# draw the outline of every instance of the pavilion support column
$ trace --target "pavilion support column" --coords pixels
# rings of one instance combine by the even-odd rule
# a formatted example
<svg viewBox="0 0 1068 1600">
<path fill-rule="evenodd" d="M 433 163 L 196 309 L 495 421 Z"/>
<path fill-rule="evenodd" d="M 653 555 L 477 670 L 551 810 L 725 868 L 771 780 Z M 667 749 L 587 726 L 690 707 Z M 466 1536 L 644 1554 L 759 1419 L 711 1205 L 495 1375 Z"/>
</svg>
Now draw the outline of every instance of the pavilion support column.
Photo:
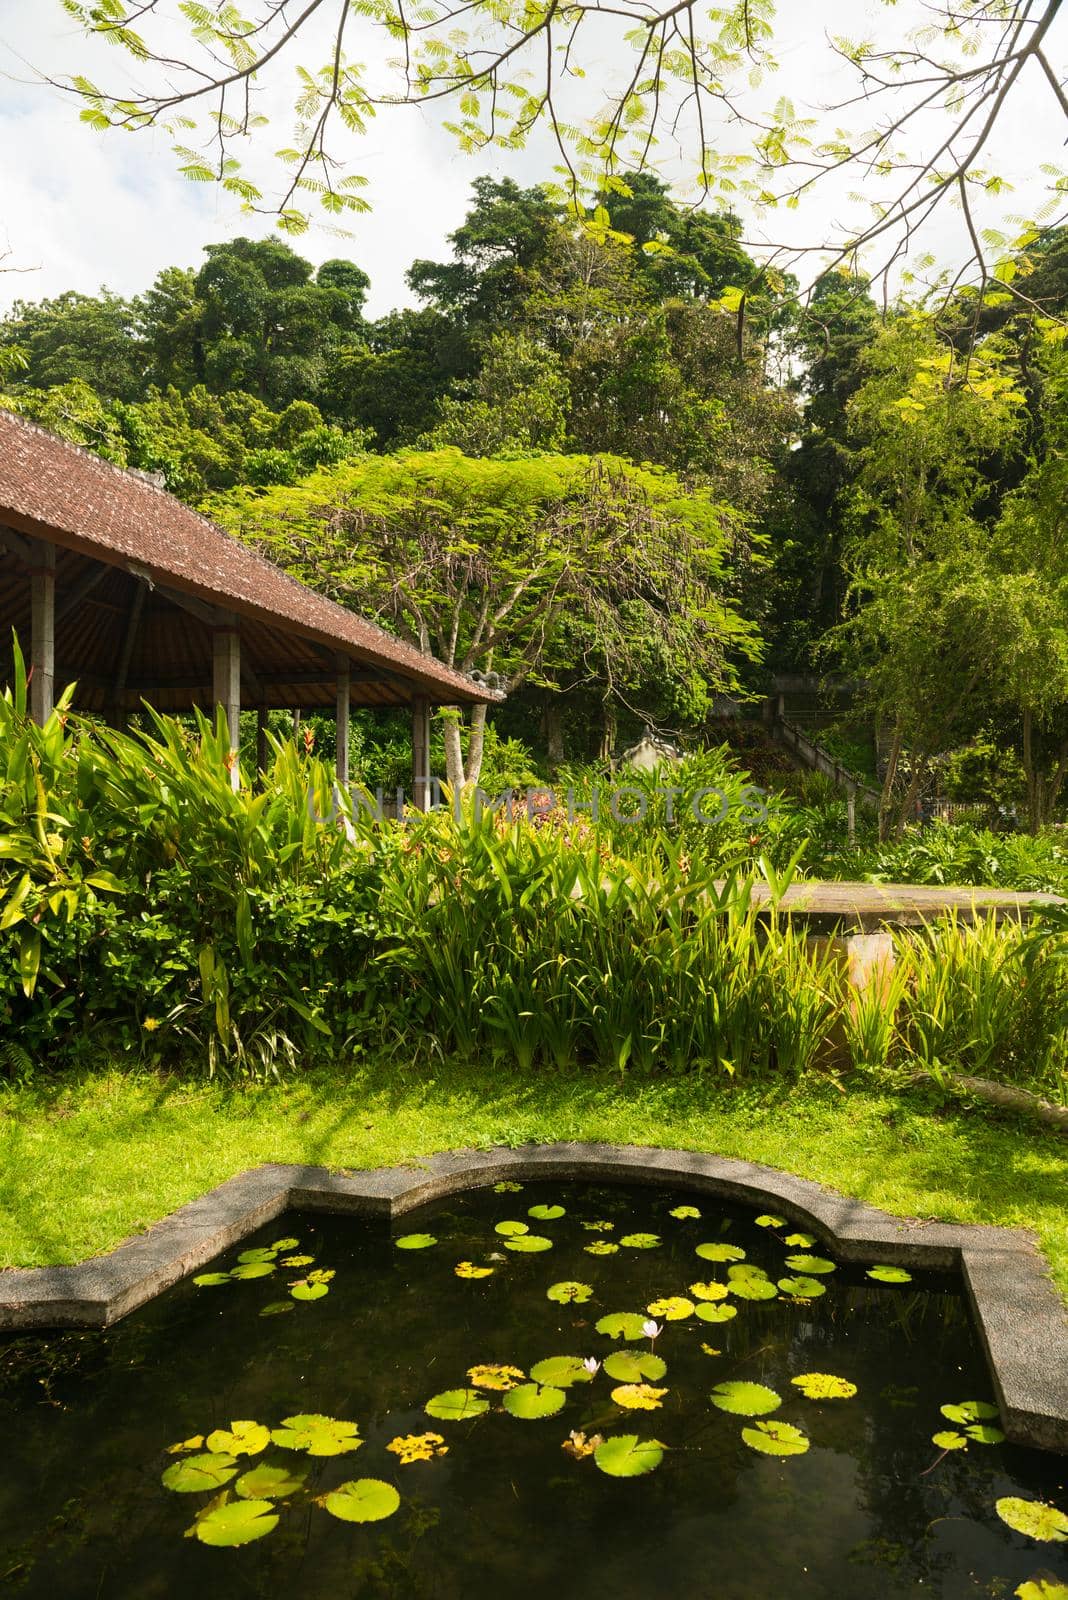
<svg viewBox="0 0 1068 1600">
<path fill-rule="evenodd" d="M 232 787 L 236 790 L 239 786 L 239 763 L 241 691 L 240 664 L 240 636 L 235 618 L 213 627 L 213 698 L 215 706 L 224 708 L 229 731 L 232 760 L 230 774 Z"/>
<path fill-rule="evenodd" d="M 430 705 L 425 698 L 417 697 L 412 700 L 412 769 L 413 787 L 412 802 L 415 809 L 429 812 L 431 800 L 430 779 Z"/>
<path fill-rule="evenodd" d="M 340 653 L 337 657 L 336 699 L 336 774 L 339 786 L 347 787 L 349 780 L 349 748 L 351 675 L 349 659 Z"/>
<path fill-rule="evenodd" d="M 31 591 L 31 629 L 29 707 L 32 720 L 40 725 L 47 721 L 54 707 L 55 651 L 55 545 L 41 540 L 32 540 Z"/>
</svg>

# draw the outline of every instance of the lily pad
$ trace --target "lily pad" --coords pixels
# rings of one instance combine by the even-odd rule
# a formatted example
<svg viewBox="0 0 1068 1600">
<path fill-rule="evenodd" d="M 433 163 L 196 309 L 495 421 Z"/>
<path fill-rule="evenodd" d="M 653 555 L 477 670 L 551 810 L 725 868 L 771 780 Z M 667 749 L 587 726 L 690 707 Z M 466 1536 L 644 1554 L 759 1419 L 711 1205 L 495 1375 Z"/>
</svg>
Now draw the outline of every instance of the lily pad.
<svg viewBox="0 0 1068 1600">
<path fill-rule="evenodd" d="M 585 1251 L 591 1255 L 602 1256 L 610 1255 L 618 1252 L 620 1246 L 615 1242 L 604 1240 L 598 1240 L 584 1246 Z"/>
<path fill-rule="evenodd" d="M 293 1254 L 295 1255 L 282 1256 L 278 1265 L 288 1268 L 297 1268 L 312 1265 L 316 1257 L 310 1255 Z"/>
<path fill-rule="evenodd" d="M 624 1478 L 644 1475 L 660 1465 L 666 1447 L 658 1440 L 641 1440 L 635 1435 L 619 1435 L 603 1440 L 595 1449 L 594 1460 L 597 1467 L 607 1475 Z"/>
<path fill-rule="evenodd" d="M 818 1401 L 850 1398 L 856 1395 L 858 1387 L 849 1380 L 832 1374 L 812 1372 L 796 1376 L 791 1381 L 808 1399 Z"/>
<path fill-rule="evenodd" d="M 681 1296 L 670 1296 L 660 1298 L 648 1304 L 647 1311 L 655 1318 L 662 1318 L 667 1321 L 679 1321 L 684 1320 L 693 1314 L 695 1307 L 693 1301 Z"/>
<path fill-rule="evenodd" d="M 911 1282 L 913 1277 L 909 1272 L 900 1267 L 888 1265 L 878 1265 L 869 1269 L 866 1274 L 868 1278 L 881 1283 L 894 1284 L 901 1284 Z"/>
<path fill-rule="evenodd" d="M 273 1301 L 264 1306 L 258 1313 L 260 1317 L 276 1316 L 293 1312 L 296 1308 L 291 1299 L 286 1301 Z"/>
<path fill-rule="evenodd" d="M 167 1447 L 167 1453 L 173 1455 L 183 1454 L 203 1450 L 204 1446 L 204 1439 L 202 1435 L 196 1435 Z"/>
<path fill-rule="evenodd" d="M 730 1273 L 729 1292 L 738 1298 L 756 1301 L 777 1298 L 778 1292 L 776 1285 L 762 1274 L 748 1272 L 735 1276 Z"/>
<path fill-rule="evenodd" d="M 585 1231 L 604 1232 L 610 1232 L 614 1231 L 615 1225 L 611 1220 L 581 1220 L 580 1225 Z"/>
<path fill-rule="evenodd" d="M 582 1359 L 576 1356 L 556 1356 L 541 1360 L 530 1369 L 530 1377 L 537 1384 L 564 1390 L 576 1383 L 591 1382 L 594 1375 L 585 1365 Z"/>
<path fill-rule="evenodd" d="M 219 1453 L 209 1453 L 190 1456 L 175 1462 L 163 1472 L 161 1480 L 164 1487 L 178 1493 L 201 1493 L 219 1489 L 237 1476 L 238 1464 L 234 1457 Z"/>
<path fill-rule="evenodd" d="M 998 1409 L 993 1403 L 969 1400 L 959 1403 L 945 1404 L 940 1407 L 941 1414 L 951 1421 L 963 1425 L 992 1420 L 998 1417 Z"/>
<path fill-rule="evenodd" d="M 1018 1600 L 1068 1600 L 1068 1583 L 1061 1582 L 1051 1573 L 1039 1573 L 1015 1589 L 1014 1594 Z"/>
<path fill-rule="evenodd" d="M 526 1375 L 524 1371 L 515 1366 L 498 1364 L 481 1364 L 470 1367 L 467 1374 L 472 1387 L 498 1392 L 504 1392 L 525 1381 Z"/>
<path fill-rule="evenodd" d="M 394 1242 L 396 1248 L 404 1250 L 422 1250 L 433 1246 L 438 1242 L 436 1237 L 427 1233 L 414 1233 L 399 1237 Z M 376 1480 L 360 1480 L 362 1481 L 371 1482 Z"/>
<path fill-rule="evenodd" d="M 780 1396 L 767 1386 L 747 1381 L 728 1381 L 716 1385 L 710 1397 L 713 1404 L 722 1411 L 747 1417 L 759 1417 L 776 1411 L 782 1403 Z"/>
<path fill-rule="evenodd" d="M 712 1281 L 710 1282 L 694 1282 L 689 1287 L 690 1293 L 695 1299 L 705 1301 L 718 1301 L 726 1298 L 729 1292 L 727 1285 L 722 1283 Z"/>
<path fill-rule="evenodd" d="M 966 1449 L 968 1441 L 964 1435 L 954 1430 L 945 1430 L 932 1435 L 932 1443 L 940 1449 L 945 1451 L 949 1451 Z"/>
<path fill-rule="evenodd" d="M 528 1420 L 544 1419 L 554 1415 L 562 1409 L 566 1399 L 564 1391 L 553 1386 L 528 1383 L 507 1391 L 503 1400 L 504 1409 L 517 1418 Z"/>
<path fill-rule="evenodd" d="M 678 1220 L 696 1220 L 701 1218 L 701 1212 L 697 1207 L 690 1205 L 680 1205 L 670 1210 L 668 1215 Z"/>
<path fill-rule="evenodd" d="M 798 1300 L 808 1300 L 817 1298 L 826 1292 L 826 1286 L 817 1279 L 809 1277 L 798 1276 L 780 1279 L 777 1286 L 783 1294 Z"/>
<path fill-rule="evenodd" d="M 198 1275 L 193 1278 L 194 1285 L 198 1287 L 218 1286 L 232 1282 L 231 1274 L 227 1272 L 220 1272 L 216 1271 Z"/>
<path fill-rule="evenodd" d="M 246 1545 L 267 1535 L 277 1526 L 279 1518 L 271 1502 L 263 1499 L 249 1498 L 230 1500 L 224 1495 L 203 1510 L 186 1533 L 186 1537 L 191 1537 L 208 1546 L 225 1548 Z"/>
<path fill-rule="evenodd" d="M 609 1314 L 599 1319 L 595 1325 L 596 1331 L 610 1337 L 627 1341 L 635 1341 L 643 1339 L 646 1320 L 645 1314 L 624 1312 Z"/>
<path fill-rule="evenodd" d="M 761 1214 L 755 1218 L 756 1225 L 765 1228 L 778 1229 L 786 1225 L 786 1219 L 780 1216 L 773 1214 Z"/>
<path fill-rule="evenodd" d="M 561 1281 L 550 1286 L 546 1293 L 549 1300 L 563 1304 L 573 1303 L 578 1304 L 584 1303 L 592 1297 L 593 1289 L 591 1285 L 575 1281 Z"/>
<path fill-rule="evenodd" d="M 501 1180 L 493 1186 L 493 1193 L 511 1193 L 520 1192 L 524 1186 L 520 1183 L 508 1180 Z"/>
<path fill-rule="evenodd" d="M 271 1440 L 269 1429 L 253 1420 L 231 1421 L 229 1429 L 214 1430 L 206 1439 L 206 1447 L 209 1452 L 235 1457 L 243 1455 L 256 1455 L 266 1449 Z"/>
<path fill-rule="evenodd" d="M 480 1266 L 468 1261 L 460 1261 L 454 1268 L 455 1275 L 460 1278 L 472 1280 L 479 1279 L 492 1275 L 495 1269 L 490 1266 Z"/>
<path fill-rule="evenodd" d="M 998 1515 L 1011 1529 L 1029 1538 L 1043 1542 L 1068 1542 L 1068 1515 L 1054 1506 L 1047 1503 L 1006 1496 L 996 1501 L 995 1508 Z"/>
<path fill-rule="evenodd" d="M 790 1247 L 802 1250 L 810 1250 L 817 1242 L 816 1236 L 802 1232 L 795 1232 L 785 1236 L 784 1243 Z"/>
<path fill-rule="evenodd" d="M 400 1504 L 400 1495 L 393 1485 L 373 1477 L 348 1481 L 320 1499 L 319 1503 L 334 1517 L 347 1522 L 362 1523 L 382 1521 L 395 1513 Z"/>
<path fill-rule="evenodd" d="M 710 1241 L 698 1245 L 695 1250 L 696 1255 L 702 1259 L 717 1262 L 736 1262 L 745 1260 L 746 1251 L 738 1246 L 724 1242 L 716 1241 Z"/>
<path fill-rule="evenodd" d="M 505 1238 L 525 1235 L 530 1233 L 528 1224 L 514 1220 L 505 1220 L 495 1225 L 495 1232 Z"/>
<path fill-rule="evenodd" d="M 787 1256 L 784 1263 L 795 1272 L 805 1275 L 823 1275 L 833 1273 L 836 1269 L 836 1264 L 827 1258 L 805 1253 Z"/>
<path fill-rule="evenodd" d="M 292 1299 L 305 1302 L 315 1301 L 324 1297 L 329 1293 L 329 1284 L 322 1282 L 312 1282 L 308 1280 L 301 1280 L 291 1285 L 290 1292 Z"/>
<path fill-rule="evenodd" d="M 638 1249 L 652 1249 L 660 1246 L 661 1240 L 659 1235 L 652 1233 L 637 1232 L 621 1236 L 619 1243 L 623 1246 Z"/>
<path fill-rule="evenodd" d="M 638 1350 L 624 1349 L 610 1353 L 603 1362 L 605 1374 L 620 1383 L 654 1382 L 665 1375 L 667 1369 L 665 1361 L 654 1353 Z"/>
<path fill-rule="evenodd" d="M 797 1427 L 781 1421 L 757 1422 L 755 1426 L 742 1429 L 742 1439 L 751 1448 L 762 1453 L 779 1456 L 799 1455 L 808 1451 L 810 1442 L 807 1436 Z"/>
<path fill-rule="evenodd" d="M 439 1420 L 454 1421 L 467 1420 L 484 1414 L 489 1409 L 489 1403 L 485 1397 L 472 1388 L 463 1388 L 442 1392 L 431 1398 L 424 1407 L 427 1414 Z"/>
<path fill-rule="evenodd" d="M 235 1494 L 244 1499 L 282 1499 L 300 1490 L 305 1483 L 306 1475 L 295 1467 L 270 1465 L 261 1463 L 240 1476 L 234 1485 Z"/>
<path fill-rule="evenodd" d="M 714 1303 L 704 1302 L 697 1305 L 695 1309 L 695 1315 L 704 1322 L 713 1323 L 727 1322 L 737 1316 L 737 1307 L 729 1303 Z"/>
<path fill-rule="evenodd" d="M 357 1424 L 319 1414 L 298 1414 L 284 1418 L 280 1426 L 272 1431 L 272 1441 L 280 1447 L 304 1452 L 315 1457 L 330 1457 L 352 1452 L 359 1448 L 364 1441 L 359 1437 Z"/>
<path fill-rule="evenodd" d="M 666 1388 L 658 1388 L 643 1382 L 621 1384 L 612 1390 L 611 1397 L 614 1403 L 627 1409 L 650 1410 L 660 1408 L 663 1396 L 669 1392 Z"/>
<path fill-rule="evenodd" d="M 988 1424 L 981 1423 L 969 1426 L 964 1431 L 970 1440 L 988 1445 L 995 1445 L 1004 1442 L 1006 1436 L 1002 1430 Z"/>
<path fill-rule="evenodd" d="M 234 1280 L 243 1281 L 258 1279 L 273 1274 L 277 1269 L 274 1261 L 257 1261 L 240 1264 L 233 1269 L 230 1275 Z"/>
<path fill-rule="evenodd" d="M 275 1249 L 265 1247 L 245 1250 L 239 1254 L 238 1259 L 239 1264 L 257 1264 L 273 1262 L 277 1253 Z"/>
<path fill-rule="evenodd" d="M 565 1208 L 561 1205 L 539 1204 L 528 1209 L 528 1216 L 540 1221 L 546 1221 L 557 1220 L 566 1214 Z"/>
<path fill-rule="evenodd" d="M 287 1237 L 279 1240 L 276 1240 L 270 1248 L 276 1252 L 283 1252 L 297 1249 L 300 1242 L 298 1238 L 294 1237 Z"/>
<path fill-rule="evenodd" d="M 407 1435 L 394 1438 L 386 1447 L 387 1451 L 397 1455 L 401 1464 L 412 1464 L 418 1462 L 431 1460 L 448 1453 L 448 1446 L 440 1434 L 428 1432 L 420 1435 Z"/>
<path fill-rule="evenodd" d="M 552 1241 L 546 1237 L 530 1234 L 519 1236 L 510 1237 L 505 1240 L 505 1247 L 517 1253 L 535 1253 L 550 1250 L 552 1246 Z"/>
</svg>

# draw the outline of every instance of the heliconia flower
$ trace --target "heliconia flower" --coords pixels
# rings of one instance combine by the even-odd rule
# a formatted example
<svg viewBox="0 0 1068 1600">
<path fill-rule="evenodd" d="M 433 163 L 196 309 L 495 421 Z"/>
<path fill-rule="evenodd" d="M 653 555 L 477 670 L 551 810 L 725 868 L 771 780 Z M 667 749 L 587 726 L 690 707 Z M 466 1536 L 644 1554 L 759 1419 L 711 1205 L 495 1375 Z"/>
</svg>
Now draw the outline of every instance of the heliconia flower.
<svg viewBox="0 0 1068 1600">
<path fill-rule="evenodd" d="M 585 1369 L 592 1377 L 599 1371 L 601 1363 L 594 1357 L 584 1358 L 583 1365 Z"/>
<path fill-rule="evenodd" d="M 662 1326 L 651 1320 L 646 1320 L 642 1326 L 642 1331 L 650 1340 L 654 1340 L 662 1332 Z"/>
</svg>

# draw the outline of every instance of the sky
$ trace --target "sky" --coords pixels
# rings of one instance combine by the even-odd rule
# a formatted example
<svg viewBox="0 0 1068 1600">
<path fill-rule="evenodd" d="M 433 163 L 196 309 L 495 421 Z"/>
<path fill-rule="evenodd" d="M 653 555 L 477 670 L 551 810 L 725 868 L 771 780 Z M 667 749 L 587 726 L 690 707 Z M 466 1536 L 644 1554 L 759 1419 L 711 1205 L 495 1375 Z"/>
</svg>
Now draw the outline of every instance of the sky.
<svg viewBox="0 0 1068 1600">
<path fill-rule="evenodd" d="M 268 218 L 244 216 L 232 198 L 179 176 L 166 134 L 96 133 L 78 121 L 78 106 L 35 78 L 35 69 L 113 76 L 121 58 L 98 42 L 88 43 L 56 0 L 0 0 L 0 267 L 0 313 L 17 298 L 38 299 L 71 289 L 93 294 L 103 285 L 124 295 L 142 291 L 165 265 L 200 265 L 204 245 L 239 235 L 269 236 L 276 231 Z M 439 259 L 448 254 L 447 235 L 465 216 L 473 177 L 486 172 L 531 184 L 549 176 L 556 157 L 546 138 L 519 153 L 466 155 L 428 113 L 407 108 L 378 117 L 368 134 L 345 149 L 367 180 L 371 212 L 346 222 L 350 237 L 340 238 L 323 226 L 291 243 L 313 262 L 343 255 L 357 261 L 371 277 L 370 315 L 411 302 L 403 272 L 415 257 Z M 781 69 L 758 93 L 763 105 L 781 93 L 816 114 L 845 84 L 825 39 L 839 33 L 889 42 L 925 15 L 925 0 L 783 0 L 776 49 Z M 997 134 L 992 163 L 1015 184 L 1012 194 L 988 205 L 984 221 L 996 226 L 1008 212 L 1030 217 L 1041 200 L 1040 164 L 1063 161 L 1066 128 L 1052 96 L 1036 78 L 1022 88 Z M 819 241 L 856 209 L 845 187 L 819 189 L 796 213 L 744 219 L 749 237 Z M 947 207 L 921 244 L 948 265 L 959 259 L 966 244 L 963 217 Z M 604 87 L 617 78 L 622 62 L 593 61 L 575 113 L 598 108 Z M 665 150 L 660 173 L 689 199 L 688 165 Z M 271 110 L 270 148 L 290 122 L 280 84 Z M 715 143 L 738 145 L 740 134 L 725 127 L 716 130 Z M 1050 35 L 1051 54 L 1068 51 L 1068 24 L 1061 39 Z"/>
</svg>

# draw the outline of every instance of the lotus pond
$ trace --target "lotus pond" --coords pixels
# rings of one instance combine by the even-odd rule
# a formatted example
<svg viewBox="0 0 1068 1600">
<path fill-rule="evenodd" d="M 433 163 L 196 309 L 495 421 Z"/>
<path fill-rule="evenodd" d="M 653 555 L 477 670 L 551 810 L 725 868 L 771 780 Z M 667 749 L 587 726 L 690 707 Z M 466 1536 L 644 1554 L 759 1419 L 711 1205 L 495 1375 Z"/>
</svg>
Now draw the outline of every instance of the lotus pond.
<svg viewBox="0 0 1068 1600">
<path fill-rule="evenodd" d="M 682 1192 L 542 1183 L 505 1183 L 422 1209 L 394 1225 L 292 1213 L 106 1333 L 11 1337 L 0 1344 L 0 1586 L 27 1597 L 330 1596 L 448 1600 L 481 1596 L 646 1599 L 665 1590 L 723 1600 L 992 1596 L 1066 1600 L 1068 1589 L 1068 1459 L 1012 1447 L 1001 1438 L 984 1361 L 956 1279 L 839 1265 L 815 1238 L 785 1221 Z"/>
</svg>

